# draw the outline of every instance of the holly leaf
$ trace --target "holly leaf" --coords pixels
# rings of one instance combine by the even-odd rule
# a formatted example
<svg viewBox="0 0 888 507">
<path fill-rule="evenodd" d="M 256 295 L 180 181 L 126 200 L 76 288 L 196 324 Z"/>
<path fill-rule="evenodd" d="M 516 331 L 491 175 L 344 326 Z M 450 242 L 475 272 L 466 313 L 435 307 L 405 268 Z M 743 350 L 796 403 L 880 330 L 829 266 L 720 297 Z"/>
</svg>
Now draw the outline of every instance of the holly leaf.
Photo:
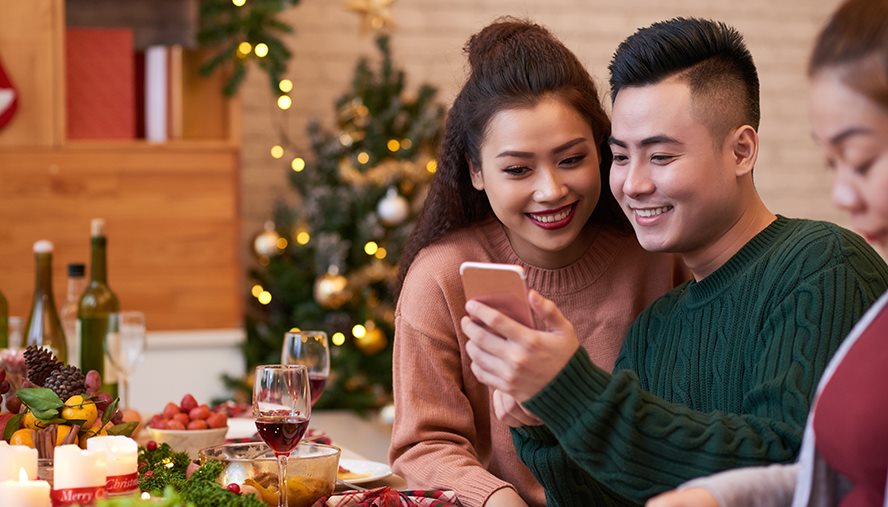
<svg viewBox="0 0 888 507">
<path fill-rule="evenodd" d="M 15 431 L 19 430 L 21 426 L 21 421 L 25 413 L 21 413 L 15 415 L 8 420 L 5 427 L 3 437 L 4 440 L 9 441 Z"/>
<path fill-rule="evenodd" d="M 42 413 L 51 410 L 57 411 L 65 405 L 55 392 L 47 388 L 39 387 L 37 388 L 21 388 L 16 391 L 16 395 L 36 416 L 38 412 Z"/>
<path fill-rule="evenodd" d="M 106 432 L 110 435 L 116 435 L 131 436 L 138 424 L 137 420 L 128 422 L 117 424 L 108 428 Z"/>
<path fill-rule="evenodd" d="M 102 426 L 106 425 L 111 419 L 114 415 L 117 409 L 119 402 L 119 398 L 116 398 L 112 403 L 107 406 L 103 413 L 102 418 Z"/>
<path fill-rule="evenodd" d="M 56 424 L 67 424 L 69 421 L 59 417 L 54 417 L 50 417 L 45 419 L 37 418 L 42 422 L 47 424 L 45 425 Z"/>
</svg>

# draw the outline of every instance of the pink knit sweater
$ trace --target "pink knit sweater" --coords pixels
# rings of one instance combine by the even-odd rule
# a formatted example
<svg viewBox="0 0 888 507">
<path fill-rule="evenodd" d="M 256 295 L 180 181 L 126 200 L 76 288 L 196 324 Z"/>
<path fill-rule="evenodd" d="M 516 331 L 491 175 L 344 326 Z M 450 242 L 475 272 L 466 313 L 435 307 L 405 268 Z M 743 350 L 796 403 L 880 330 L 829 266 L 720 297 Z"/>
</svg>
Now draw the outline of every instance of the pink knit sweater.
<svg viewBox="0 0 888 507">
<path fill-rule="evenodd" d="M 414 488 L 454 489 L 466 507 L 481 506 L 494 491 L 511 486 L 531 505 L 545 505 L 543 489 L 516 456 L 508 427 L 495 418 L 488 388 L 477 381 L 471 371 L 459 322 L 464 313 L 465 300 L 458 271 L 463 260 L 520 264 L 526 271 L 528 286 L 554 301 L 575 327 L 578 337 L 594 362 L 610 372 L 628 327 L 643 308 L 688 276 L 674 256 L 646 253 L 632 235 L 600 229 L 583 257 L 567 267 L 552 270 L 526 265 L 514 252 L 500 222 L 492 218 L 477 227 L 460 230 L 421 251 L 409 269 L 397 307 L 394 352 L 394 386 L 396 415 L 389 458 L 395 470 Z"/>
</svg>

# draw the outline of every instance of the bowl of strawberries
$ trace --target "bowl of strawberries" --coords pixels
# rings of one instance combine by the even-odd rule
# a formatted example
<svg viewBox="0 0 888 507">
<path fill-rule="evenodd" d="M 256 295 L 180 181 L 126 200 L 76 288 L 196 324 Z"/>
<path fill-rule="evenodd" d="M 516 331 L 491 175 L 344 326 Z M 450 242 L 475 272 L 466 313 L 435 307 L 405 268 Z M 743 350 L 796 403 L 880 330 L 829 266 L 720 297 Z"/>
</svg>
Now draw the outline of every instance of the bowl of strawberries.
<svg viewBox="0 0 888 507">
<path fill-rule="evenodd" d="M 147 424 L 147 431 L 151 439 L 159 443 L 167 443 L 176 451 L 187 452 L 191 458 L 196 458 L 201 449 L 223 444 L 228 428 L 228 415 L 224 412 L 212 410 L 207 404 L 199 404 L 192 394 L 185 394 L 179 404 L 172 402 L 167 403 L 162 412 L 151 417 Z"/>
</svg>

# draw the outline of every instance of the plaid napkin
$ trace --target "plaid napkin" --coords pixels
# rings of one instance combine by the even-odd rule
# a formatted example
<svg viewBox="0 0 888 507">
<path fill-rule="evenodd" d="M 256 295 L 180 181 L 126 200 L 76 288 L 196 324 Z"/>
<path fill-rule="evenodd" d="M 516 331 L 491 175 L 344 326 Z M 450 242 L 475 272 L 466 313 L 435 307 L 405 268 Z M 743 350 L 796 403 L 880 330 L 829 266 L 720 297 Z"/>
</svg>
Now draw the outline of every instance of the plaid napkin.
<svg viewBox="0 0 888 507">
<path fill-rule="evenodd" d="M 382 487 L 365 491 L 349 491 L 335 494 L 317 500 L 311 507 L 444 507 L 462 507 L 453 491 L 447 491 L 433 490 L 429 491 L 413 490 L 398 491 L 387 487 Z"/>
</svg>

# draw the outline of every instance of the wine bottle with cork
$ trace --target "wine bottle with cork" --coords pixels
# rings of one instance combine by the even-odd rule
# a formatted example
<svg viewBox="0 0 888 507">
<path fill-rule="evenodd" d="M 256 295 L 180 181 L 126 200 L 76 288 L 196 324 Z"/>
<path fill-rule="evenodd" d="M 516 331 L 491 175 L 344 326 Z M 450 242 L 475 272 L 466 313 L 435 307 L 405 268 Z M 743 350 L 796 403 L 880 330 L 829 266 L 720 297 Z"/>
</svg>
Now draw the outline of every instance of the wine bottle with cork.
<svg viewBox="0 0 888 507">
<path fill-rule="evenodd" d="M 69 263 L 67 267 L 67 292 L 65 300 L 60 309 L 60 316 L 66 337 L 69 359 L 68 363 L 79 368 L 80 355 L 79 348 L 79 343 L 77 333 L 77 326 L 79 303 L 81 297 L 86 287 L 87 280 L 85 279 L 86 267 L 84 263 Z"/>
<path fill-rule="evenodd" d="M 114 397 L 118 396 L 116 374 L 105 355 L 106 339 L 109 333 L 117 332 L 116 315 L 119 311 L 119 303 L 117 297 L 108 285 L 107 276 L 107 240 L 105 234 L 105 223 L 103 219 L 92 219 L 91 224 L 91 247 L 90 280 L 80 299 L 78 307 L 77 333 L 80 351 L 80 367 L 82 371 L 97 370 L 103 380 L 103 389 Z"/>
<path fill-rule="evenodd" d="M 25 345 L 33 345 L 50 349 L 55 354 L 59 361 L 65 362 L 67 358 L 67 350 L 64 332 L 58 313 L 53 293 L 52 276 L 52 262 L 53 244 L 46 240 L 40 240 L 34 243 L 36 270 L 36 275 L 34 297 L 31 311 L 25 329 Z"/>
</svg>

